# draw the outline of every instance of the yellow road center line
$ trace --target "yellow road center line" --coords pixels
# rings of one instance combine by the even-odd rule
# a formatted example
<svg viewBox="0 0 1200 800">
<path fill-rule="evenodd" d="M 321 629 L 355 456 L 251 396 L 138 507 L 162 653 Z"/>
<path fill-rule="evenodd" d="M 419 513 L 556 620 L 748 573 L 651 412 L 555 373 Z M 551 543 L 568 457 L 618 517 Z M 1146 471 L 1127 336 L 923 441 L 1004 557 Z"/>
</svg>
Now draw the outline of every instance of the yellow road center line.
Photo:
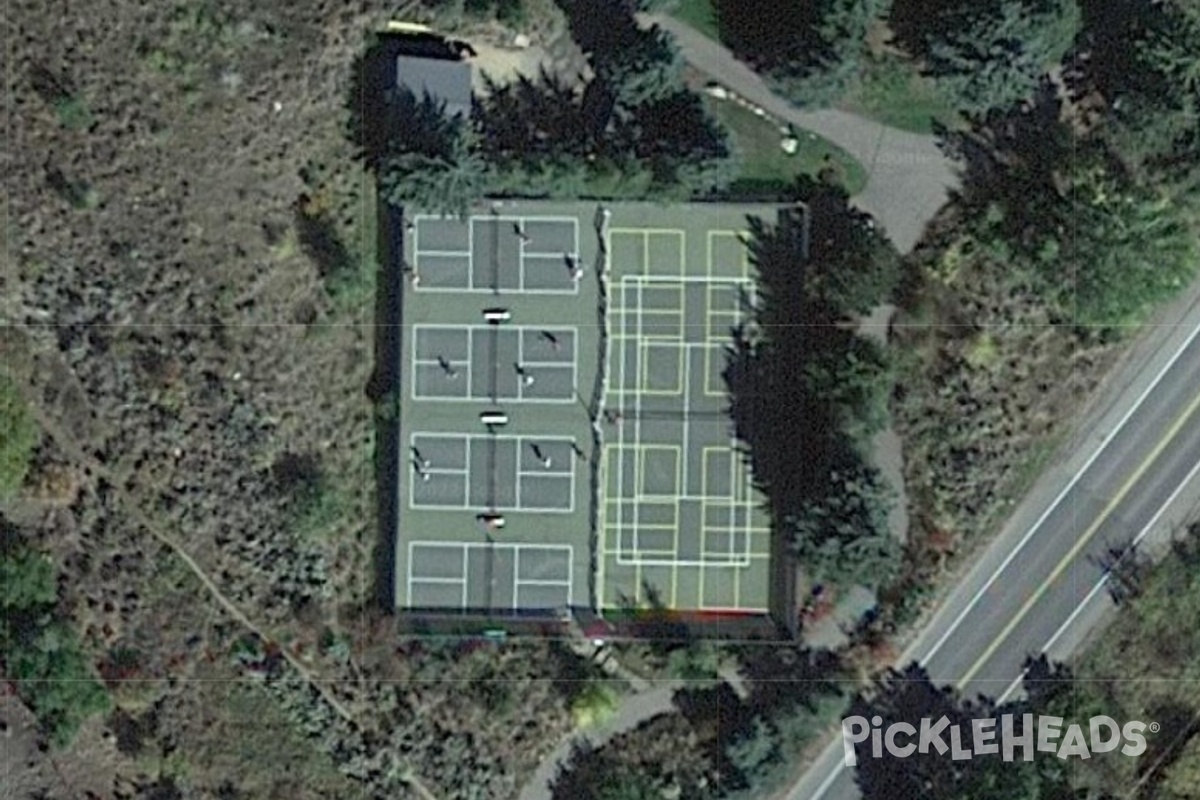
<svg viewBox="0 0 1200 800">
<path fill-rule="evenodd" d="M 1016 614 L 956 684 L 959 689 L 964 688 L 991 658 L 1048 590 L 1050 586 L 1076 558 L 1103 524 L 1124 499 L 1149 468 L 1162 454 L 1200 407 L 1200 395 L 1196 396 L 1151 452 L 1143 461 L 1066 555 L 1056 566 L 1048 577 L 1027 600 Z"/>
</svg>

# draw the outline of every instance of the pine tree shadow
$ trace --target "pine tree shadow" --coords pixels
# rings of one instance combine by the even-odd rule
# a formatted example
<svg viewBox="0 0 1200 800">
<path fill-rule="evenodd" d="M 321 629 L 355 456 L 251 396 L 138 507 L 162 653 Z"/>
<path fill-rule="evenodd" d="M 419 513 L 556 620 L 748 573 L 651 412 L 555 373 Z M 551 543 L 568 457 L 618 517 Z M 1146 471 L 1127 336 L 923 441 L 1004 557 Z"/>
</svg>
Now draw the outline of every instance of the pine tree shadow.
<svg viewBox="0 0 1200 800">
<path fill-rule="evenodd" d="M 823 45 L 816 29 L 819 22 L 816 3 L 792 4 L 782 13 L 777 0 L 713 0 L 713 13 L 721 43 L 730 49 L 736 57 L 759 70 L 767 72 L 809 64 L 813 53 L 819 52 Z"/>
<path fill-rule="evenodd" d="M 427 97 L 416 98 L 412 92 L 397 87 L 397 58 L 403 55 L 441 59 L 457 59 L 457 50 L 440 37 L 380 35 L 373 40 L 366 51 L 356 59 L 352 67 L 350 90 L 346 97 L 347 136 L 368 168 L 375 171 L 387 157 L 398 152 L 446 153 L 454 124 L 444 116 L 444 106 Z"/>
</svg>

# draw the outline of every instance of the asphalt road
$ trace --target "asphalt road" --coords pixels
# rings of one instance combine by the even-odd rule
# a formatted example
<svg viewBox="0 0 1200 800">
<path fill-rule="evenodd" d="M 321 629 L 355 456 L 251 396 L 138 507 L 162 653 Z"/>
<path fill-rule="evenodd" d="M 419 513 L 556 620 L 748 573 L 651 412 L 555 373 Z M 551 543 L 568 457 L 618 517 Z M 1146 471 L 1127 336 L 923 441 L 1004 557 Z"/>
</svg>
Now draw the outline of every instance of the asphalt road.
<svg viewBox="0 0 1200 800">
<path fill-rule="evenodd" d="M 1152 341 L 1135 347 L 1122 369 L 1122 389 L 1106 407 L 1080 410 L 1089 415 L 1067 458 L 1051 470 L 897 663 L 922 662 L 937 685 L 953 685 L 970 697 L 978 693 L 1004 698 L 1020 690 L 1021 665 L 1028 655 L 1046 652 L 1053 658 L 1065 659 L 1089 629 L 1109 615 L 1113 606 L 1099 561 L 1112 549 L 1136 542 L 1147 551 L 1163 545 L 1172 530 L 1191 518 L 1200 496 L 1200 314 L 1194 305 L 1183 314 L 1184 323 L 1146 338 Z M 851 770 L 844 768 L 841 738 L 835 739 L 787 797 L 791 800 L 850 800 L 859 797 Z"/>
</svg>

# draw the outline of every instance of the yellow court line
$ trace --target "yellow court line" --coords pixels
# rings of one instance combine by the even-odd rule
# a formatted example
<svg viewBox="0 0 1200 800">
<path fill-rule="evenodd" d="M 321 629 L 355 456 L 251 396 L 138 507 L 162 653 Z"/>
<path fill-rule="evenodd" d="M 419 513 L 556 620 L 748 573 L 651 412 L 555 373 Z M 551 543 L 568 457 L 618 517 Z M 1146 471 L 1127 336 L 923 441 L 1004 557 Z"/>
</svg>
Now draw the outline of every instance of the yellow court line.
<svg viewBox="0 0 1200 800">
<path fill-rule="evenodd" d="M 682 454 L 682 446 L 667 444 L 638 444 L 638 478 L 635 500 L 665 497 L 677 497 L 679 493 L 680 473 L 680 462 Z M 652 451 L 670 452 L 674 459 L 676 475 L 676 490 L 674 495 L 654 495 L 646 494 L 643 481 L 646 471 L 645 461 L 647 453 Z"/>
<path fill-rule="evenodd" d="M 733 568 L 734 582 L 734 586 L 733 601 L 735 608 L 742 608 L 741 593 L 740 579 L 743 569 L 741 568 Z"/>
<path fill-rule="evenodd" d="M 597 599 L 597 608 L 604 608 L 605 596 L 605 562 L 608 554 L 607 545 L 607 507 L 610 500 L 606 490 L 604 500 L 600 505 L 597 522 L 598 528 L 596 583 Z M 610 445 L 605 442 L 600 464 L 600 485 L 607 489 L 608 467 L 608 459 L 611 454 Z"/>
<path fill-rule="evenodd" d="M 682 283 L 677 282 L 669 285 L 664 285 L 659 283 L 641 284 L 656 295 L 664 294 L 673 288 L 674 292 L 670 302 L 670 307 L 652 306 L 642 305 L 639 310 L 643 313 L 676 314 L 683 315 L 685 311 L 686 297 L 685 288 Z"/>
<path fill-rule="evenodd" d="M 653 273 L 660 275 L 666 275 L 682 277 L 686 271 L 686 231 L 679 229 L 646 229 L 646 260 L 647 266 L 646 273 L 647 277 L 651 277 L 649 254 L 649 244 L 651 236 L 666 237 L 674 237 L 678 240 L 679 262 L 678 273 Z"/>
<path fill-rule="evenodd" d="M 702 478 L 702 486 L 701 497 L 704 498 L 704 506 L 710 505 L 708 490 L 707 479 L 710 456 L 714 454 L 721 454 L 727 456 L 733 456 L 733 448 L 726 445 L 715 445 L 709 446 L 707 445 L 702 447 L 702 461 L 703 465 Z M 718 498 L 718 501 L 723 501 L 723 498 Z"/>
<path fill-rule="evenodd" d="M 685 348 L 676 346 L 674 342 L 667 344 L 654 338 L 643 337 L 639 345 L 641 384 L 639 388 L 640 393 L 651 396 L 668 396 L 673 397 L 682 395 L 684 389 L 683 385 L 684 359 Z M 649 367 L 649 355 L 652 348 L 664 348 L 671 347 L 676 351 L 678 359 L 675 385 L 675 389 L 649 389 L 650 378 Z"/>
<path fill-rule="evenodd" d="M 672 588 L 671 592 L 672 600 L 671 604 L 672 608 L 678 608 L 678 588 L 679 580 L 678 567 L 676 562 L 673 566 L 672 573 Z M 673 538 L 673 552 L 672 556 L 673 560 L 677 562 L 679 551 L 679 524 L 673 526 L 674 531 Z M 675 518 L 677 523 L 679 516 L 679 499 L 675 500 Z M 679 478 L 677 473 L 677 478 L 676 485 L 678 486 Z"/>
<path fill-rule="evenodd" d="M 736 313 L 728 312 L 710 312 L 706 320 L 706 343 L 726 343 L 732 338 L 729 329 L 736 328 L 741 319 Z"/>
<path fill-rule="evenodd" d="M 745 279 L 749 277 L 749 252 L 742 237 L 747 236 L 749 232 L 744 230 L 735 231 L 721 230 L 709 230 L 708 235 L 708 262 L 707 277 L 719 277 L 729 280 Z M 714 262 L 713 258 L 714 240 L 717 236 L 733 239 L 740 247 L 741 255 L 740 274 L 733 276 L 719 276 L 714 273 Z"/>
<path fill-rule="evenodd" d="M 712 390 L 712 363 L 714 359 L 714 347 L 717 350 L 716 355 L 723 359 L 725 356 L 724 345 L 709 341 L 705 343 L 705 381 L 704 386 L 706 396 L 713 396 L 722 397 L 726 396 L 725 390 Z"/>
<path fill-rule="evenodd" d="M 1066 555 L 1056 566 L 1050 575 L 1027 600 L 1018 612 L 972 665 L 956 685 L 962 689 L 994 654 L 1048 589 L 1051 583 L 1059 578 L 1064 570 L 1072 563 L 1098 530 L 1150 467 L 1161 455 L 1200 406 L 1200 393 L 1187 408 L 1125 483 Z"/>
</svg>

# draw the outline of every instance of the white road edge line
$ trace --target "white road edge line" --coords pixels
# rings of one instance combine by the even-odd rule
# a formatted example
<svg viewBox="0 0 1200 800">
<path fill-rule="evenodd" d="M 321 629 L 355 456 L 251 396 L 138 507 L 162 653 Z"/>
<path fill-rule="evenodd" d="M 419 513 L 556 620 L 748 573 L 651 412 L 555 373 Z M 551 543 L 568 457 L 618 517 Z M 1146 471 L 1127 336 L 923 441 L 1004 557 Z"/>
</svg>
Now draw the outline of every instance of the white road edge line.
<svg viewBox="0 0 1200 800">
<path fill-rule="evenodd" d="M 1200 333 L 1200 326 L 1191 332 L 1186 340 L 1118 422 L 1107 434 L 1099 446 L 1080 469 L 1076 471 L 1069 482 L 1001 563 L 966 605 L 939 639 L 919 662 L 923 666 L 932 659 L 1013 560 L 1084 475 L 1137 411 L 1166 375 L 1174 366 L 1183 352 L 1188 348 Z M 908 661 L 909 650 L 899 659 L 902 663 Z M 819 800 L 819 796 L 811 800 Z"/>
<path fill-rule="evenodd" d="M 1122 418 L 1109 432 L 1094 453 L 1072 477 L 1070 481 L 1020 541 L 956 618 L 948 629 L 933 647 L 919 663 L 923 665 L 936 654 L 986 592 L 1048 517 L 1103 452 L 1109 444 L 1128 422 L 1200 333 L 1200 325 L 1190 333 L 1185 341 L 1174 353 Z M 839 758 L 833 771 L 829 774 L 809 800 L 821 800 L 840 775 L 845 766 L 843 760 Z M 911 660 L 911 651 L 915 643 L 899 658 L 899 663 L 905 663 Z M 825 752 L 842 749 L 840 740 L 834 740 Z"/>
<path fill-rule="evenodd" d="M 1152 518 L 1139 532 L 1130 545 L 1130 550 L 1140 543 L 1158 523 L 1167 510 L 1200 471 L 1200 462 L 1197 462 Z M 1041 653 L 1047 652 L 1069 628 L 1088 605 L 1107 584 L 1111 573 L 1105 572 L 1082 601 L 1039 651 Z M 1020 685 L 1026 673 L 1022 672 L 998 699 L 996 704 L 1002 704 Z"/>
</svg>

